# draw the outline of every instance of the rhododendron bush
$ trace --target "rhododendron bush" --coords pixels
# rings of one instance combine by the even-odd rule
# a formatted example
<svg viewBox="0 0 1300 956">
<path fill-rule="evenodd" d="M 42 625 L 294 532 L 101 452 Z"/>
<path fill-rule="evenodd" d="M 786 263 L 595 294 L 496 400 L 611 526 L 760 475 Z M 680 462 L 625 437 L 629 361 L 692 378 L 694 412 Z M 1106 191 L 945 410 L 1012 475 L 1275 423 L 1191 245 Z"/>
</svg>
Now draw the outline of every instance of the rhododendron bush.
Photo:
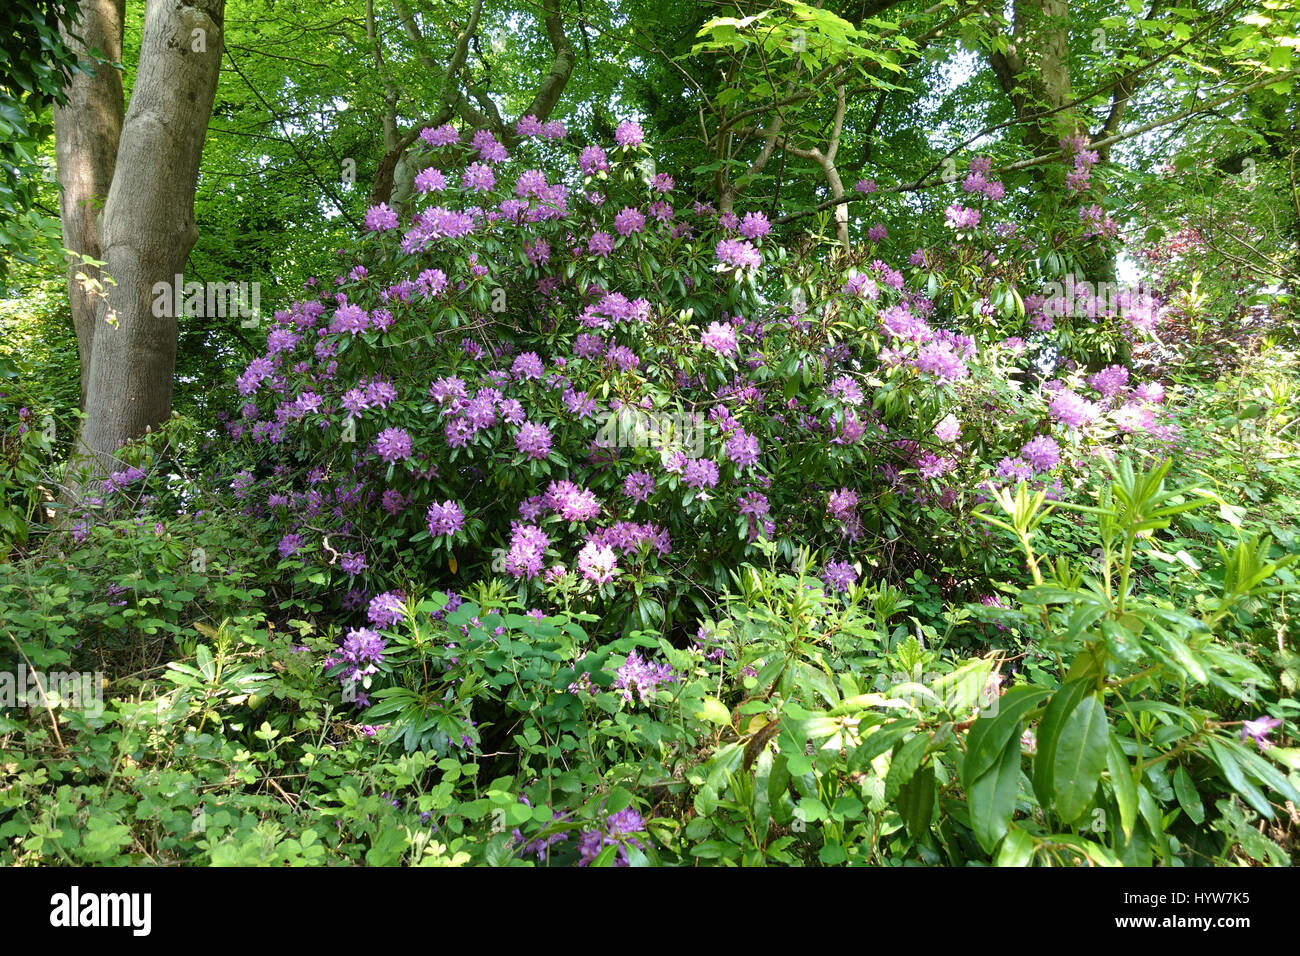
<svg viewBox="0 0 1300 956">
<path fill-rule="evenodd" d="M 339 84 L 271 81 L 238 33 L 263 26 L 248 10 L 225 20 L 246 93 L 220 94 L 218 151 L 203 158 L 194 220 L 207 230 L 184 276 L 170 268 L 177 367 L 145 375 L 163 356 L 129 304 L 150 270 L 121 270 L 127 235 L 111 217 L 48 302 L 1 296 L 0 380 L 0 691 L 0 863 L 567 865 L 1171 865 L 1294 863 L 1300 772 L 1294 606 L 1300 493 L 1291 204 L 1280 162 L 1224 191 L 1195 126 L 1232 127 L 1241 109 L 1214 89 L 1242 78 L 1241 148 L 1284 147 L 1283 127 L 1256 121 L 1280 96 L 1247 57 L 1230 7 L 1187 38 L 1126 14 L 1102 20 L 1128 71 L 1116 86 L 1113 55 L 1078 61 L 1089 36 L 975 8 L 850 11 L 792 2 L 705 22 L 693 8 L 588 9 L 578 59 L 562 4 L 520 12 L 478 3 L 462 26 L 398 4 L 318 27 L 332 44 L 363 20 L 376 74 L 364 84 L 333 45 L 319 58 L 346 66 Z M 614 83 L 632 35 L 660 19 L 673 73 L 639 59 Z M 175 394 L 134 427 L 115 391 L 176 379 Z M 1163 159 L 1161 103 L 1178 151 L 1204 165 L 1194 180 L 1140 168 Z M 246 257 L 258 304 L 231 314 L 232 257 Z M 1212 83 L 1180 66 L 1232 48 L 1233 69 Z M 1076 65 L 1014 53 L 1050 38 Z M 506 51 L 495 46 L 534 20 L 542 32 Z M 309 68 L 297 38 L 271 59 Z M 338 189 L 312 162 L 345 157 Z M 65 181 L 62 212 L 95 202 Z M 536 91 L 512 80 L 550 62 Z M 64 358 L 41 343 L 67 323 Z M 134 88 L 122 142 L 139 136 Z M 321 116 L 324 136 L 280 118 Z M 105 209 L 133 207 L 116 185 Z M 118 377 L 112 348 L 133 353 Z"/>
<path fill-rule="evenodd" d="M 624 123 L 611 146 L 570 147 L 558 125 L 523 123 L 514 155 L 482 130 L 468 141 L 450 126 L 425 130 L 415 209 L 405 217 L 384 205 L 372 208 L 357 246 L 341 251 L 339 274 L 310 282 L 300 298 L 276 312 L 261 354 L 242 372 L 223 438 L 240 462 L 227 476 L 231 495 L 257 526 L 268 559 L 301 571 L 361 624 L 386 624 L 385 608 L 412 591 L 498 578 L 537 611 L 596 611 L 607 637 L 647 627 L 675 638 L 694 631 L 739 563 L 755 558 L 766 539 L 786 561 L 809 545 L 834 592 L 919 569 L 965 568 L 958 595 L 973 600 L 1007 569 L 971 512 L 997 489 L 1023 481 L 1055 498 L 1070 498 L 1116 450 L 1165 450 L 1177 441 L 1160 382 L 1135 380 L 1118 364 L 1090 372 L 1055 353 L 1053 331 L 1098 321 L 1060 294 L 1020 294 L 1034 249 L 998 208 L 1002 190 L 984 178 L 988 161 L 973 160 L 965 191 L 945 211 L 946 244 L 898 252 L 886 240 L 848 258 L 827 257 L 818 237 L 798 234 L 783 245 L 759 209 L 725 214 L 677 192 L 635 123 Z M 1131 328 L 1152 321 L 1154 303 L 1129 301 L 1102 317 Z M 1086 212 L 1080 219 L 1086 238 L 1105 226 Z"/>
</svg>

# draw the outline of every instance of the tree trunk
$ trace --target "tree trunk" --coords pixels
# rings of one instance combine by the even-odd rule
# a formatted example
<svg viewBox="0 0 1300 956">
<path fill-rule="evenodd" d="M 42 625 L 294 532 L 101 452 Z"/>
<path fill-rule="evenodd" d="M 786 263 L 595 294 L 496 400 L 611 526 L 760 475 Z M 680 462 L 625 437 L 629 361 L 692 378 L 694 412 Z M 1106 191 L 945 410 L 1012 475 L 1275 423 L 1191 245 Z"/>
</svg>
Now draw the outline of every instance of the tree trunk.
<svg viewBox="0 0 1300 956">
<path fill-rule="evenodd" d="M 1015 0 L 1013 33 L 1005 53 L 995 52 L 989 58 L 997 80 L 1010 100 L 1016 116 L 1024 124 L 1024 143 L 1036 157 L 1058 153 L 1067 161 L 1058 143 L 1062 137 L 1088 134 L 1085 117 L 1073 103 L 1074 97 L 1070 73 L 1069 29 L 1070 23 L 1068 0 Z M 1116 279 L 1116 253 L 1095 245 L 1085 248 L 1080 255 L 1082 274 L 1075 277 L 1078 282 L 1114 283 Z M 1115 90 L 1111 109 L 1100 136 L 1116 133 L 1128 104 L 1132 87 L 1122 81 Z M 1047 185 L 1047 166 L 1034 167 L 1033 174 L 1040 188 Z M 1096 353 L 1087 362 L 1094 370 L 1112 359 Z M 1093 193 L 1100 199 L 1102 185 L 1093 183 Z M 1098 155 L 1105 162 L 1108 158 L 1108 149 Z M 1121 356 L 1126 355 L 1127 345 L 1122 345 Z"/>
<path fill-rule="evenodd" d="M 81 22 L 71 30 L 66 23 L 60 28 L 66 43 L 84 59 L 91 48 L 100 50 L 107 61 L 96 64 L 93 73 L 76 73 L 67 85 L 67 103 L 54 109 L 58 179 L 61 186 L 60 205 L 63 246 L 89 259 L 103 260 L 98 221 L 112 181 L 122 127 L 124 107 L 121 72 L 112 64 L 121 60 L 125 0 L 81 0 Z M 86 285 L 76 279 L 80 272 L 91 282 L 104 282 L 98 267 L 71 260 L 67 274 L 67 287 L 80 362 L 80 408 L 85 411 L 99 298 Z M 74 31 L 84 39 L 84 44 L 72 38 Z"/>
<path fill-rule="evenodd" d="M 124 442 L 137 437 L 169 416 L 177 345 L 177 316 L 154 314 L 155 283 L 167 283 L 169 289 L 181 272 L 197 237 L 193 203 L 202 148 L 214 100 L 222 53 L 224 0 L 148 0 L 137 75 L 123 128 L 100 231 L 106 271 L 116 282 L 98 308 L 88 382 L 87 413 L 74 458 L 76 484 L 101 477 L 118 467 L 116 453 Z"/>
</svg>

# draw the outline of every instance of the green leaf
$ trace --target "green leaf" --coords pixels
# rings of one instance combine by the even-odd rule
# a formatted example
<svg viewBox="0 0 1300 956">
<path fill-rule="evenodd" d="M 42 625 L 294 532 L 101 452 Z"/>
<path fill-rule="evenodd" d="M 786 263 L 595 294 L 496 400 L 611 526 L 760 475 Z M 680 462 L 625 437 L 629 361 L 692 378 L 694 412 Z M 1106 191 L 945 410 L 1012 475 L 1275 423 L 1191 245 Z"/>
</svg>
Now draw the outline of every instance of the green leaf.
<svg viewBox="0 0 1300 956">
<path fill-rule="evenodd" d="M 929 831 L 936 795 L 934 766 L 932 762 L 921 768 L 899 789 L 897 807 L 909 834 L 915 839 Z"/>
<path fill-rule="evenodd" d="M 1009 738 L 1020 736 L 1022 715 L 1028 710 L 1052 694 L 1048 689 L 1019 686 L 1010 690 L 999 699 L 997 715 L 987 718 L 981 717 L 972 725 L 967 735 L 967 750 L 961 766 L 961 778 L 963 786 L 967 787 L 990 769 L 999 758 Z"/>
<path fill-rule="evenodd" d="M 1107 759 L 1107 767 L 1118 806 L 1122 830 L 1126 838 L 1131 838 L 1138 814 L 1138 800 L 1136 783 L 1133 776 L 1133 770 L 1116 736 L 1110 735 L 1108 740 Z"/>
<path fill-rule="evenodd" d="M 1056 812 L 1064 822 L 1070 823 L 1077 819 L 1092 802 L 1101 772 L 1106 765 L 1110 732 L 1104 705 L 1099 695 L 1092 694 L 1085 697 L 1063 722 L 1058 739 L 1054 756 L 1054 783 Z"/>
<path fill-rule="evenodd" d="M 1034 839 L 1028 832 L 1012 825 L 1009 830 L 995 859 L 995 865 L 999 867 L 1025 867 L 1031 863 L 1036 847 Z"/>
<path fill-rule="evenodd" d="M 1182 766 L 1177 766 L 1173 776 L 1173 786 L 1179 805 L 1187 816 L 1193 823 L 1200 824 L 1205 820 L 1204 806 L 1199 793 L 1196 789 L 1190 776 Z"/>
<path fill-rule="evenodd" d="M 119 823 L 111 814 L 97 812 L 89 818 L 88 828 L 78 854 L 86 862 L 103 862 L 117 855 L 121 849 L 131 842 L 131 833 L 128 827 Z"/>
<path fill-rule="evenodd" d="M 917 721 L 910 719 L 898 720 L 882 726 L 863 741 L 850 756 L 848 762 L 848 772 L 860 772 L 875 758 L 888 750 L 909 731 L 916 725 Z"/>
<path fill-rule="evenodd" d="M 943 701 L 944 708 L 951 715 L 964 717 L 981 703 L 983 694 L 996 661 L 991 657 L 971 660 L 934 681 L 929 687 L 935 697 Z"/>
<path fill-rule="evenodd" d="M 1229 785 L 1241 795 L 1255 810 L 1268 819 L 1272 819 L 1274 815 L 1269 802 L 1254 784 L 1247 781 L 1236 758 L 1227 746 L 1211 738 L 1208 742 L 1213 761 L 1218 765 Z"/>
<path fill-rule="evenodd" d="M 1037 735 L 1038 747 L 1032 778 L 1033 788 L 1041 806 L 1046 807 L 1052 804 L 1054 793 L 1054 778 L 1058 736 L 1065 718 L 1071 713 L 1082 697 L 1093 684 L 1090 679 L 1071 680 L 1056 691 L 1040 723 Z"/>
<path fill-rule="evenodd" d="M 719 700 L 711 696 L 706 696 L 703 700 L 700 709 L 695 713 L 696 717 L 721 726 L 729 726 L 731 722 L 731 716 L 727 707 Z"/>
<path fill-rule="evenodd" d="M 979 842 L 986 851 L 991 853 L 1007 832 L 1015 808 L 1021 774 L 1020 742 L 1018 737 L 1009 738 L 996 765 L 977 779 L 967 790 L 968 807 L 972 827 Z"/>
<path fill-rule="evenodd" d="M 890 802 L 897 796 L 902 785 L 911 779 L 919 767 L 925 755 L 926 748 L 932 738 L 928 733 L 919 733 L 897 747 L 891 761 L 885 780 L 885 799 Z"/>
</svg>

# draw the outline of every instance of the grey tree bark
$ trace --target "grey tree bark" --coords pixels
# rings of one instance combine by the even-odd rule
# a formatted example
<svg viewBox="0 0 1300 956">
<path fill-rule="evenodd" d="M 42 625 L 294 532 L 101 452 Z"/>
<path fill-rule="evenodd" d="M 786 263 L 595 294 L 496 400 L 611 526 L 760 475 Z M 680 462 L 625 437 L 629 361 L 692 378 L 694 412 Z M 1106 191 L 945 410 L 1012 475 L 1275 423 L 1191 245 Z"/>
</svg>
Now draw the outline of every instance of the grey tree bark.
<svg viewBox="0 0 1300 956">
<path fill-rule="evenodd" d="M 225 0 L 148 0 L 136 79 L 117 145 L 115 166 L 98 232 L 106 271 L 115 281 L 96 310 L 88 377 L 85 418 L 69 474 L 75 489 L 118 468 L 116 454 L 121 445 L 169 416 L 177 345 L 177 318 L 153 315 L 154 284 L 172 281 L 182 270 L 197 237 L 193 201 L 203 144 L 214 100 L 222 53 Z"/>
<path fill-rule="evenodd" d="M 64 247 L 88 259 L 103 260 L 98 223 L 113 177 L 124 115 L 122 75 L 113 64 L 121 61 L 125 0 L 82 0 L 82 24 L 72 31 L 64 24 L 62 31 L 65 41 L 86 61 L 92 48 L 103 56 L 91 73 L 76 73 L 67 85 L 68 103 L 54 108 L 57 172 L 61 187 L 60 212 Z M 68 265 L 67 286 L 80 363 L 80 407 L 85 411 L 98 303 L 94 283 L 103 284 L 104 278 L 97 266 L 74 261 Z M 84 42 L 77 41 L 72 34 L 79 33 Z"/>
</svg>

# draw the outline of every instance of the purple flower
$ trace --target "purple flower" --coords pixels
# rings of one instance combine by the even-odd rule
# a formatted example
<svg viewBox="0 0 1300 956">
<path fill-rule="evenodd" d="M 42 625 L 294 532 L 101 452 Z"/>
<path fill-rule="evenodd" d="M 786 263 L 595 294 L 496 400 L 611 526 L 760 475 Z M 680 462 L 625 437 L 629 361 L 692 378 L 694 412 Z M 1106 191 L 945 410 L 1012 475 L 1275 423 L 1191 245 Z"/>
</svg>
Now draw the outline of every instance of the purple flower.
<svg viewBox="0 0 1300 956">
<path fill-rule="evenodd" d="M 700 489 L 715 487 L 718 482 L 718 470 L 716 465 L 711 459 L 691 459 L 686 463 L 683 473 L 683 480 L 689 487 Z"/>
<path fill-rule="evenodd" d="M 525 422 L 514 435 L 514 443 L 519 451 L 532 459 L 544 459 L 550 451 L 552 439 L 551 433 L 548 426 Z"/>
<path fill-rule="evenodd" d="M 940 477 L 957 467 L 954 458 L 937 456 L 929 451 L 918 456 L 917 463 L 918 472 L 922 478 L 927 480 Z"/>
<path fill-rule="evenodd" d="M 618 670 L 613 687 L 617 690 L 622 690 L 626 702 L 633 702 L 633 689 L 637 692 L 642 703 L 650 702 L 657 692 L 659 684 L 675 682 L 679 677 L 669 664 L 656 665 L 642 659 L 637 650 L 632 650 Z"/>
<path fill-rule="evenodd" d="M 980 222 L 981 214 L 979 210 L 953 203 L 945 209 L 946 223 L 950 228 L 961 230 L 972 229 Z"/>
<path fill-rule="evenodd" d="M 326 659 L 327 666 L 332 667 L 342 662 L 348 665 L 339 675 L 341 682 L 350 683 L 377 672 L 377 664 L 383 661 L 386 642 L 378 633 L 367 628 L 354 628 L 347 632 L 340 648 L 341 653 L 339 658 L 330 657 Z"/>
<path fill-rule="evenodd" d="M 467 167 L 462 176 L 462 188 L 477 192 L 485 192 L 493 188 L 495 184 L 495 175 L 491 167 L 481 163 L 474 163 Z"/>
<path fill-rule="evenodd" d="M 549 188 L 544 171 L 537 169 L 531 169 L 520 174 L 516 181 L 515 188 L 515 194 L 521 199 L 527 199 L 533 197 L 545 197 L 549 195 Z"/>
<path fill-rule="evenodd" d="M 331 332 L 348 332 L 354 334 L 365 331 L 369 327 L 370 321 L 367 312 L 357 305 L 345 302 L 338 307 L 332 320 L 329 330 Z"/>
<path fill-rule="evenodd" d="M 854 379 L 845 374 L 834 379 L 828 389 L 829 394 L 838 399 L 846 405 L 859 406 L 863 400 L 864 396 L 860 386 Z"/>
<path fill-rule="evenodd" d="M 1121 365 L 1111 365 L 1088 377 L 1088 384 L 1105 398 L 1113 398 L 1128 384 L 1129 376 L 1129 370 Z"/>
<path fill-rule="evenodd" d="M 627 850 L 629 845 L 644 850 L 644 844 L 630 834 L 644 831 L 644 822 L 639 814 L 632 807 L 608 816 L 603 829 L 582 832 L 578 842 L 580 855 L 579 866 L 588 866 L 595 860 L 605 846 L 619 846 L 618 852 L 613 862 L 615 867 L 627 867 L 631 865 Z"/>
<path fill-rule="evenodd" d="M 579 165 L 583 174 L 589 176 L 600 171 L 607 171 L 609 167 L 604 150 L 596 146 L 588 146 L 582 150 L 579 160 Z"/>
<path fill-rule="evenodd" d="M 749 242 L 741 240 L 720 240 L 715 249 L 715 256 L 723 265 L 733 269 L 756 268 L 762 265 L 762 256 Z"/>
<path fill-rule="evenodd" d="M 368 620 L 376 626 L 386 627 L 397 623 L 405 619 L 405 601 L 399 592 L 386 592 L 378 595 L 370 601 L 367 613 Z"/>
<path fill-rule="evenodd" d="M 414 180 L 414 186 L 420 193 L 428 193 L 441 191 L 447 187 L 446 178 L 442 171 L 433 167 L 428 167 L 417 174 Z"/>
<path fill-rule="evenodd" d="M 1146 382 L 1134 389 L 1134 396 L 1144 401 L 1154 404 L 1159 404 L 1163 402 L 1165 395 L 1165 388 L 1158 382 Z"/>
<path fill-rule="evenodd" d="M 949 414 L 937 424 L 934 430 L 935 437 L 940 441 L 945 443 L 949 443 L 956 439 L 960 432 L 960 423 L 954 414 Z"/>
<path fill-rule="evenodd" d="M 369 208 L 365 216 L 364 225 L 368 231 L 377 232 L 396 228 L 399 222 L 397 213 L 385 203 L 380 203 L 379 205 Z"/>
<path fill-rule="evenodd" d="M 1089 402 L 1069 390 L 1061 389 L 1049 404 L 1049 412 L 1053 417 L 1070 428 L 1079 428 L 1095 419 L 1099 411 L 1095 403 Z"/>
<path fill-rule="evenodd" d="M 1157 427 L 1155 417 L 1151 409 L 1137 403 L 1128 403 L 1112 412 L 1111 416 L 1120 431 L 1127 434 L 1136 431 L 1151 431 Z"/>
<path fill-rule="evenodd" d="M 267 351 L 269 356 L 284 351 L 291 351 L 300 340 L 301 336 L 287 329 L 276 328 L 267 335 Z"/>
<path fill-rule="evenodd" d="M 579 487 L 571 481 L 562 480 L 557 482 L 551 482 L 544 497 L 546 506 L 571 522 L 582 522 L 598 516 L 601 504 L 593 491 Z"/>
<path fill-rule="evenodd" d="M 859 496 L 855 491 L 845 488 L 830 492 L 828 499 L 828 514 L 838 521 L 847 522 L 855 519 L 855 510 L 859 500 Z"/>
<path fill-rule="evenodd" d="M 644 140 L 644 132 L 641 126 L 635 122 L 627 121 L 619 124 L 615 133 L 615 141 L 619 146 L 628 147 L 640 146 Z"/>
<path fill-rule="evenodd" d="M 551 253 L 550 245 L 544 240 L 539 238 L 530 243 L 526 244 L 524 248 L 525 253 L 530 263 L 535 266 L 543 264 L 549 261 Z"/>
<path fill-rule="evenodd" d="M 597 257 L 606 257 L 614 250 L 614 242 L 613 237 L 606 232 L 602 231 L 596 231 L 591 237 L 588 242 L 587 249 L 588 253 Z"/>
<path fill-rule="evenodd" d="M 614 226 L 619 235 L 625 237 L 643 230 L 646 221 L 644 216 L 638 209 L 626 207 L 614 217 Z"/>
<path fill-rule="evenodd" d="M 458 142 L 459 136 L 452 124 L 445 124 L 436 128 L 427 128 L 421 131 L 420 137 L 424 142 L 433 147 L 438 147 L 452 144 Z"/>
<path fill-rule="evenodd" d="M 340 561 L 340 565 L 343 571 L 350 576 L 354 576 L 365 570 L 368 566 L 364 554 L 360 553 L 347 552 L 343 554 Z"/>
<path fill-rule="evenodd" d="M 736 331 L 730 324 L 714 322 L 709 325 L 707 330 L 701 334 L 701 345 L 711 349 L 721 355 L 731 355 L 736 353 L 737 349 Z"/>
<path fill-rule="evenodd" d="M 1279 719 L 1265 716 L 1252 721 L 1243 721 L 1241 735 L 1241 740 L 1253 739 L 1261 750 L 1268 749 L 1274 745 L 1267 739 L 1272 730 L 1280 726 L 1283 722 Z"/>
<path fill-rule="evenodd" d="M 755 465 L 759 459 L 759 445 L 757 439 L 742 428 L 736 428 L 725 443 L 725 451 L 729 459 L 735 463 L 740 470 Z"/>
<path fill-rule="evenodd" d="M 823 570 L 822 579 L 828 587 L 838 592 L 845 592 L 857 582 L 857 574 L 852 565 L 847 562 L 832 562 L 826 564 Z"/>
<path fill-rule="evenodd" d="M 454 407 L 466 398 L 467 394 L 465 383 L 459 378 L 454 376 L 448 376 L 439 379 L 429 387 L 429 396 L 439 403 L 444 405 L 450 402 Z"/>
<path fill-rule="evenodd" d="M 486 162 L 504 162 L 508 157 L 507 152 L 502 144 L 497 141 L 495 137 L 489 130 L 482 129 L 476 131 L 472 139 L 472 145 L 478 152 L 480 158 Z"/>
<path fill-rule="evenodd" d="M 896 305 L 883 310 L 879 315 L 882 326 L 891 337 L 918 342 L 926 342 L 931 340 L 934 334 L 924 319 L 916 316 L 904 305 Z"/>
<path fill-rule="evenodd" d="M 1000 461 L 995 473 L 998 478 L 1016 481 L 1027 481 L 1032 478 L 1034 472 L 1030 465 L 1019 457 L 1015 458 L 1005 457 Z"/>
<path fill-rule="evenodd" d="M 589 541 L 579 552 L 577 563 L 585 578 L 597 584 L 602 584 L 613 580 L 614 574 L 617 567 L 616 557 L 612 549 L 608 546 L 602 546 L 594 541 Z"/>
<path fill-rule="evenodd" d="M 120 490 L 124 488 L 128 485 L 145 477 L 145 473 L 142 469 L 132 466 L 122 471 L 113 472 L 107 480 L 106 484 L 111 488 L 115 490 Z"/>
<path fill-rule="evenodd" d="M 282 559 L 286 559 L 300 550 L 305 545 L 305 539 L 300 535 L 292 533 L 283 536 L 280 540 L 277 546 L 278 553 Z"/>
<path fill-rule="evenodd" d="M 515 131 L 518 136 L 527 137 L 542 135 L 544 131 L 544 126 L 534 115 L 530 114 L 522 117 L 517 121 Z"/>
<path fill-rule="evenodd" d="M 762 212 L 748 212 L 744 217 L 739 227 L 739 233 L 747 239 L 759 239 L 769 234 L 771 229 L 770 222 Z"/>
<path fill-rule="evenodd" d="M 766 517 L 770 510 L 770 505 L 766 496 L 759 492 L 749 492 L 738 497 L 738 510 L 741 515 L 756 518 Z"/>
<path fill-rule="evenodd" d="M 505 571 L 515 577 L 533 578 L 540 572 L 544 562 L 544 553 L 550 542 L 549 536 L 534 525 L 519 523 L 512 523 L 511 546 L 505 558 Z"/>
<path fill-rule="evenodd" d="M 967 377 L 968 368 L 960 356 L 955 353 L 947 343 L 933 342 L 922 346 L 915 364 L 918 370 L 946 381 L 954 381 Z"/>
<path fill-rule="evenodd" d="M 1059 446 L 1055 440 L 1047 436 L 1037 436 L 1025 444 L 1021 450 L 1021 457 L 1032 466 L 1036 472 L 1048 472 L 1060 462 Z"/>
<path fill-rule="evenodd" d="M 408 432 L 399 428 L 385 428 L 376 439 L 376 451 L 382 460 L 389 463 L 410 459 L 412 452 L 412 439 Z"/>
<path fill-rule="evenodd" d="M 441 269 L 428 269 L 423 271 L 417 276 L 416 285 L 426 297 L 431 298 L 438 296 L 446 289 L 448 282 L 446 274 Z"/>
<path fill-rule="evenodd" d="M 634 472 L 624 478 L 623 489 L 626 496 L 638 502 L 646 502 L 655 489 L 655 478 L 647 472 Z"/>
<path fill-rule="evenodd" d="M 544 371 L 544 367 L 539 357 L 533 352 L 526 352 L 516 357 L 512 365 L 512 375 L 516 381 L 527 379 L 540 379 Z"/>
<path fill-rule="evenodd" d="M 431 536 L 450 535 L 457 533 L 462 529 L 464 522 L 464 515 L 459 505 L 453 501 L 447 500 L 440 504 L 434 503 L 429 506 L 426 516 L 428 529 Z"/>
<path fill-rule="evenodd" d="M 887 228 L 883 224 L 877 223 L 868 228 L 867 234 L 868 239 L 873 242 L 879 242 L 886 238 L 888 234 Z"/>
</svg>

